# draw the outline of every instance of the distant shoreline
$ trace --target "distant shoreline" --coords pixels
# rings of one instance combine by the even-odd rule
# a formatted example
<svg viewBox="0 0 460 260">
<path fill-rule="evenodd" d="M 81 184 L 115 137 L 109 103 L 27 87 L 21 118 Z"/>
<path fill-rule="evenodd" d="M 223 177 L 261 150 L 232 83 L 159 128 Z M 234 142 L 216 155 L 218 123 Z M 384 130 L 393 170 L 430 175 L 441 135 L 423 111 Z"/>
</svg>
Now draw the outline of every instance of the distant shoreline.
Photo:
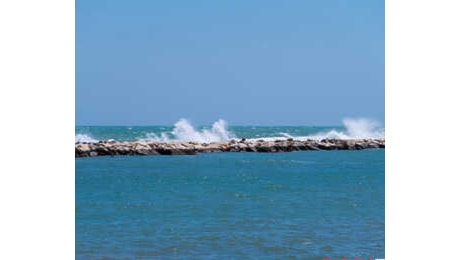
<svg viewBox="0 0 460 260">
<path fill-rule="evenodd" d="M 269 153 L 298 151 L 331 150 L 351 150 L 374 149 L 385 149 L 385 139 L 330 139 L 301 141 L 290 138 L 286 140 L 266 141 L 262 139 L 258 140 L 249 140 L 242 139 L 238 141 L 205 143 L 191 142 L 144 142 L 138 141 L 134 142 L 102 141 L 91 143 L 75 143 L 75 157 L 115 156 L 120 155 L 194 155 L 202 153 L 221 152 L 262 152 Z"/>
</svg>

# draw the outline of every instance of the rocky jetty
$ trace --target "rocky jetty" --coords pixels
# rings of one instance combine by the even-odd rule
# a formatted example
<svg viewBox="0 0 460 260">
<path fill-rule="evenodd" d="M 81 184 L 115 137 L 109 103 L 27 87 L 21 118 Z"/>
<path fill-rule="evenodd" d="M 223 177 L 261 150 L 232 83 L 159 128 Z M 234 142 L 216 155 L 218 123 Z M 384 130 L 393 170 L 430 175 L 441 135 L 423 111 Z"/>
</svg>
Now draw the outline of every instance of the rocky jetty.
<svg viewBox="0 0 460 260">
<path fill-rule="evenodd" d="M 356 150 L 381 148 L 385 148 L 385 139 L 358 139 L 350 140 L 336 139 L 312 140 L 302 141 L 290 139 L 284 140 L 267 141 L 263 140 L 247 140 L 243 139 L 239 141 L 233 140 L 229 142 L 200 143 L 194 142 L 129 142 L 107 141 L 102 141 L 95 143 L 75 143 L 75 157 L 113 156 L 118 155 L 194 155 L 199 153 L 222 152 L 285 152 L 315 150 Z"/>
</svg>

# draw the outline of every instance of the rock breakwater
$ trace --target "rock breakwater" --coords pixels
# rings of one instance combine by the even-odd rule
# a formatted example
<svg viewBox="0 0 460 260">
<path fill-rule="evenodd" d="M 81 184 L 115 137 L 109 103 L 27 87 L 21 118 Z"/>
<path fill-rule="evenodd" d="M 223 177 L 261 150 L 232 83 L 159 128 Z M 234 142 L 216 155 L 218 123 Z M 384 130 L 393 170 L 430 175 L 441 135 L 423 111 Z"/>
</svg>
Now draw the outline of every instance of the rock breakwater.
<svg viewBox="0 0 460 260">
<path fill-rule="evenodd" d="M 312 140 L 302 141 L 290 139 L 284 140 L 267 141 L 263 140 L 245 140 L 243 139 L 239 141 L 235 140 L 228 142 L 199 143 L 195 142 L 129 142 L 107 141 L 102 141 L 95 143 L 75 143 L 75 157 L 113 156 L 118 155 L 194 155 L 199 153 L 222 152 L 285 152 L 315 150 L 357 150 L 377 148 L 385 148 L 385 139 L 356 139 L 352 140 L 336 139 Z"/>
</svg>

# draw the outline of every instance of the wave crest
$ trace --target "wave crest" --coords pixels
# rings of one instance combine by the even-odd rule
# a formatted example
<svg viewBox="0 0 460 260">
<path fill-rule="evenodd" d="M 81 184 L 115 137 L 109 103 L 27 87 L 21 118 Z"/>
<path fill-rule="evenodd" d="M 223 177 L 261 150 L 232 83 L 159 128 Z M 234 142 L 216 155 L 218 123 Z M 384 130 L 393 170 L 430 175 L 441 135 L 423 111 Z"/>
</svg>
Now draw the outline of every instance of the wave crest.
<svg viewBox="0 0 460 260">
<path fill-rule="evenodd" d="M 384 129 L 382 129 L 377 121 L 363 118 L 354 119 L 350 118 L 346 118 L 342 121 L 346 129 L 346 134 L 349 138 L 372 139 L 377 139 L 384 138 Z"/>
<path fill-rule="evenodd" d="M 214 122 L 211 129 L 196 130 L 188 120 L 184 119 L 180 119 L 177 123 L 175 123 L 174 128 L 170 133 L 164 132 L 159 135 L 154 133 L 150 133 L 146 134 L 146 138 L 139 139 L 142 141 L 157 141 L 161 142 L 178 141 L 191 141 L 204 143 L 217 142 L 226 142 L 237 137 L 234 134 L 227 130 L 227 124 L 224 120 L 220 119 L 218 121 Z"/>
<path fill-rule="evenodd" d="M 248 138 L 240 131 L 240 138 L 244 137 L 250 140 L 257 140 L 262 139 L 267 141 L 280 140 L 285 140 L 290 138 L 301 141 L 311 140 L 334 139 L 385 139 L 385 131 L 377 121 L 363 118 L 345 118 L 343 121 L 343 128 L 327 130 L 311 134 L 294 134 L 288 131 L 284 132 L 280 132 L 275 136 L 258 136 L 263 133 L 259 133 L 253 134 Z M 212 127 L 196 129 L 187 119 L 181 119 L 174 124 L 174 129 L 169 131 L 152 133 L 154 132 L 147 133 L 141 138 L 132 136 L 132 138 L 126 138 L 126 140 L 149 141 L 165 142 L 180 141 L 188 142 L 189 141 L 204 143 L 219 142 L 227 142 L 234 139 L 239 139 L 234 133 L 228 130 L 227 123 L 221 119 L 213 123 Z M 85 142 L 92 143 L 100 141 L 90 136 L 85 130 L 85 133 L 80 133 L 75 135 L 75 142 Z"/>
<path fill-rule="evenodd" d="M 334 129 L 326 132 L 320 132 L 316 134 L 304 136 L 293 136 L 287 133 L 278 133 L 282 136 L 278 137 L 274 137 L 264 138 L 264 137 L 249 139 L 252 140 L 261 139 L 269 141 L 270 140 L 285 140 L 289 138 L 301 141 L 311 140 L 334 139 L 385 139 L 385 132 L 384 128 L 381 128 L 379 122 L 370 119 L 362 118 L 344 118 L 342 121 L 346 131 Z"/>
<path fill-rule="evenodd" d="M 82 144 L 82 142 L 93 143 L 97 142 L 99 141 L 86 134 L 76 134 L 75 137 L 75 143 L 81 142 Z"/>
</svg>

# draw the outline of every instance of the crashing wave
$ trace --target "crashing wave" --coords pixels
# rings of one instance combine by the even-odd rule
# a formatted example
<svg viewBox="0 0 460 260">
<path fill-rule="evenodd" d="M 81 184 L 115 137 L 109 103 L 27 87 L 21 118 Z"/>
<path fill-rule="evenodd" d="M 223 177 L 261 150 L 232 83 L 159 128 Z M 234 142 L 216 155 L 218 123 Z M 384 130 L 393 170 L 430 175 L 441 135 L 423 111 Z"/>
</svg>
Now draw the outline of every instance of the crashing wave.
<svg viewBox="0 0 460 260">
<path fill-rule="evenodd" d="M 343 118 L 343 124 L 345 128 L 345 131 L 337 130 L 333 130 L 322 132 L 316 134 L 305 136 L 293 136 L 287 133 L 280 133 L 281 136 L 277 137 L 271 137 L 265 138 L 263 137 L 250 139 L 248 140 L 261 139 L 268 141 L 273 140 L 285 140 L 290 138 L 301 141 L 311 140 L 334 139 L 385 139 L 385 131 L 383 127 L 382 129 L 377 121 L 363 118 L 354 119 L 352 118 Z"/>
<path fill-rule="evenodd" d="M 95 139 L 88 135 L 84 134 L 76 134 L 75 137 L 75 143 L 80 143 L 78 142 L 83 143 L 83 142 L 90 143 L 94 143 L 99 141 Z"/>
<path fill-rule="evenodd" d="M 236 139 L 240 139 L 234 133 L 228 130 L 227 123 L 221 119 L 213 123 L 212 127 L 196 129 L 187 119 L 181 119 L 176 122 L 172 131 L 168 131 L 159 133 L 146 133 L 143 138 L 138 138 L 137 141 L 150 141 L 165 142 L 182 141 L 186 142 L 190 141 L 203 143 L 220 142 L 227 142 Z M 257 138 L 246 138 L 249 140 L 257 140 L 262 139 L 266 141 L 277 140 L 286 140 L 291 138 L 300 141 L 330 139 L 385 139 L 385 131 L 377 121 L 361 118 L 355 119 L 346 117 L 343 121 L 344 129 L 334 129 L 304 136 L 296 136 L 291 133 L 280 132 L 279 136 L 269 137 L 257 136 Z M 87 134 L 75 134 L 75 142 L 97 142 L 99 141 Z"/>
<path fill-rule="evenodd" d="M 175 122 L 174 129 L 170 132 L 164 132 L 159 135 L 152 133 L 148 133 L 145 138 L 138 139 L 141 141 L 156 141 L 160 142 L 179 141 L 191 141 L 204 143 L 217 142 L 224 142 L 229 141 L 236 138 L 234 134 L 227 130 L 227 123 L 221 119 L 213 123 L 212 128 L 210 129 L 206 129 L 196 130 L 187 119 L 180 119 L 176 124 Z"/>
</svg>

